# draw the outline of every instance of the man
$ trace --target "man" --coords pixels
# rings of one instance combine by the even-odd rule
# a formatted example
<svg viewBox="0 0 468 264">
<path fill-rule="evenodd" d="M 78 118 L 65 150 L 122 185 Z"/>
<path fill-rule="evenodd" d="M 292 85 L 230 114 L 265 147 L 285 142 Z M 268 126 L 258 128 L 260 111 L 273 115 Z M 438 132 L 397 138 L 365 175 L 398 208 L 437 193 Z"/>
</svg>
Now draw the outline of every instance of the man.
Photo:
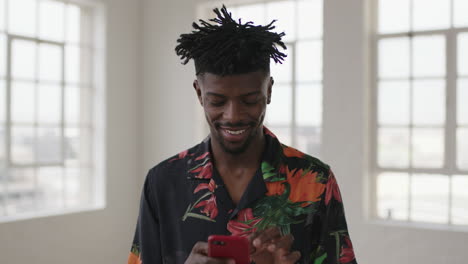
<svg viewBox="0 0 468 264">
<path fill-rule="evenodd" d="M 232 263 L 233 260 L 207 257 L 207 239 L 210 234 L 247 236 L 251 244 L 251 258 L 256 264 L 269 263 L 356 263 L 352 246 L 348 233 L 340 193 L 334 176 L 329 167 L 317 159 L 280 143 L 273 133 L 263 126 L 267 105 L 271 101 L 273 82 L 269 69 L 270 58 L 279 63 L 286 57 L 276 47 L 286 47 L 280 38 L 285 35 L 271 32 L 273 22 L 266 26 L 255 26 L 250 23 L 243 24 L 232 19 L 230 14 L 224 6 L 221 10 L 215 9 L 217 18 L 211 20 L 214 24 L 200 20 L 201 25 L 193 24 L 195 30 L 180 37 L 176 51 L 185 64 L 191 59 L 195 61 L 196 77 L 193 85 L 210 127 L 210 136 L 201 143 L 162 162 L 149 171 L 143 189 L 137 229 L 128 263 Z"/>
</svg>

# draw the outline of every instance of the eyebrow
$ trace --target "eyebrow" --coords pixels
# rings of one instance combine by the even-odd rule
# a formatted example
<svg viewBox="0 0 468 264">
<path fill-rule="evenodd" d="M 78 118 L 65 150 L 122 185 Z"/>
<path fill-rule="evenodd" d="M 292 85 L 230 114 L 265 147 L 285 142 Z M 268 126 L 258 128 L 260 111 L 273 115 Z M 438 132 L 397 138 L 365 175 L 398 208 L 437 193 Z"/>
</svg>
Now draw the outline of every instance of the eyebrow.
<svg viewBox="0 0 468 264">
<path fill-rule="evenodd" d="M 213 96 L 217 97 L 226 98 L 226 96 L 224 95 L 212 92 L 208 92 L 207 91 L 206 96 Z M 244 94 L 240 95 L 240 97 L 245 97 L 253 95 L 259 94 L 262 92 L 258 91 L 253 91 L 255 92 L 251 92 Z"/>
</svg>

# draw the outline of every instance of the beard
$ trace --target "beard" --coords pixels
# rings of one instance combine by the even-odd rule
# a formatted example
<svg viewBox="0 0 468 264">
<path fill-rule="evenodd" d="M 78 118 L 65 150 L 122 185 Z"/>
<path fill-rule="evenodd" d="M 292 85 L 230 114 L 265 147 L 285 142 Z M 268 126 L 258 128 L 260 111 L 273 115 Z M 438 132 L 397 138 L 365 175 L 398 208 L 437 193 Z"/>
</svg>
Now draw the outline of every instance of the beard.
<svg viewBox="0 0 468 264">
<path fill-rule="evenodd" d="M 258 136 L 261 127 L 263 122 L 263 115 L 259 122 L 255 122 L 231 123 L 227 122 L 225 123 L 217 122 L 211 123 L 206 115 L 206 117 L 210 128 L 211 134 L 213 137 L 219 144 L 223 151 L 232 155 L 238 155 L 244 153 L 248 148 L 251 144 L 254 139 Z M 232 146 L 229 142 L 225 140 L 220 132 L 221 126 L 225 127 L 229 127 L 234 129 L 237 127 L 244 127 L 248 126 L 249 133 L 246 138 L 241 144 L 236 146 Z"/>
</svg>

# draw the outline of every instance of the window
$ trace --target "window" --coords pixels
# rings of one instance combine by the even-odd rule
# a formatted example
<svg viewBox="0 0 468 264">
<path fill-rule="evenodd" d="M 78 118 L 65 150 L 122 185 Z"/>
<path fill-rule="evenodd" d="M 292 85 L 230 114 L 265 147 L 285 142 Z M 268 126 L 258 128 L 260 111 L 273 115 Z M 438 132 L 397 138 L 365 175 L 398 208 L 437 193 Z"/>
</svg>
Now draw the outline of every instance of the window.
<svg viewBox="0 0 468 264">
<path fill-rule="evenodd" d="M 468 152 L 468 15 L 468 0 L 379 0 L 377 9 L 378 25 L 375 40 L 375 114 L 373 132 L 373 170 L 375 177 L 375 216 L 382 219 L 436 223 L 450 225 L 468 225 Z"/>
<path fill-rule="evenodd" d="M 102 134 L 102 127 L 96 125 L 102 111 L 102 102 L 100 95 L 101 83 L 99 79 L 102 72 L 98 38 L 93 38 L 96 9 L 91 6 L 80 5 L 66 1 L 40 0 L 0 0 L 0 222 L 22 217 L 58 213 L 79 208 L 92 207 L 102 204 L 102 188 L 98 187 L 102 177 L 102 146 L 96 141 Z"/>
<path fill-rule="evenodd" d="M 322 56 L 323 0 L 290 0 L 276 1 L 233 1 L 227 6 L 234 19 L 241 18 L 242 24 L 251 21 L 255 24 L 265 25 L 276 19 L 274 31 L 287 33 L 283 39 L 287 47 L 285 52 L 288 56 L 282 64 L 276 64 L 272 59 L 271 66 L 271 73 L 275 83 L 273 88 L 271 104 L 267 106 L 267 113 L 265 119 L 265 123 L 278 137 L 285 144 L 290 145 L 314 156 L 320 156 L 321 138 L 322 110 Z M 221 5 L 210 3 L 200 7 L 198 14 L 202 17 L 209 19 L 213 17 L 212 9 Z"/>
</svg>

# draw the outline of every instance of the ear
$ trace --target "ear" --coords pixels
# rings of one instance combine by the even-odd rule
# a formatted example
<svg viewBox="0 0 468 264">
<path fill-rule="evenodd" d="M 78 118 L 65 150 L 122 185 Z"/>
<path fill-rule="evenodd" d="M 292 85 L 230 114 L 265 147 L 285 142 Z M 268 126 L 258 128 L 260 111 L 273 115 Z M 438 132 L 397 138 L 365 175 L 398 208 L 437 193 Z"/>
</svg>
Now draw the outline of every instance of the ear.
<svg viewBox="0 0 468 264">
<path fill-rule="evenodd" d="M 197 96 L 198 99 L 200 104 L 203 106 L 203 101 L 201 88 L 197 79 L 196 78 L 193 82 L 193 88 L 195 89 Z"/>
<path fill-rule="evenodd" d="M 267 97 L 267 104 L 270 104 L 271 100 L 272 89 L 274 82 L 273 76 L 272 78 L 271 76 L 268 84 Z"/>
</svg>

